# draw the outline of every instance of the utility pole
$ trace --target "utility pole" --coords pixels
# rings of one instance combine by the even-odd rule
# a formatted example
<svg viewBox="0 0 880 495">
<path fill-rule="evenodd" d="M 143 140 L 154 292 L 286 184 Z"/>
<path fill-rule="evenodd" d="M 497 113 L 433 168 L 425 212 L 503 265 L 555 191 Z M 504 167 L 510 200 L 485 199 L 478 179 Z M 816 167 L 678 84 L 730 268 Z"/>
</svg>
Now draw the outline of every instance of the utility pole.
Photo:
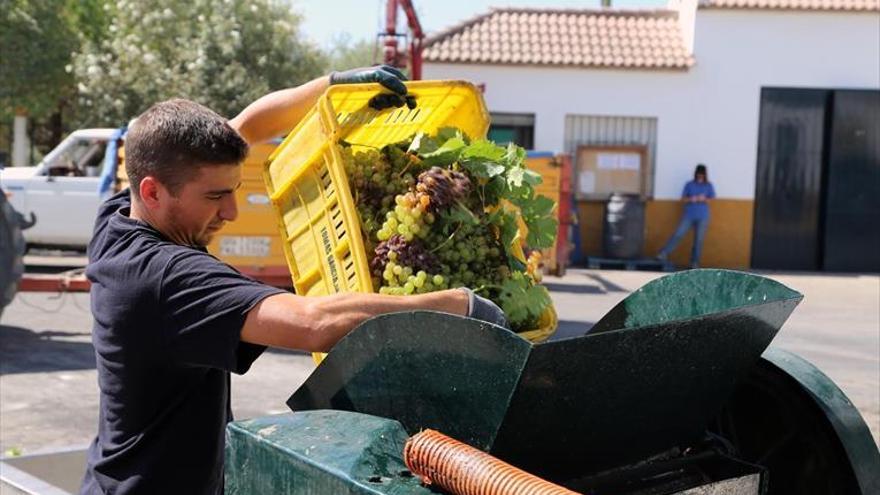
<svg viewBox="0 0 880 495">
<path fill-rule="evenodd" d="M 11 163 L 12 166 L 26 166 L 30 164 L 30 150 L 31 146 L 29 138 L 27 134 L 27 127 L 28 115 L 26 109 L 19 107 L 15 109 L 13 128 L 13 141 Z"/>
</svg>

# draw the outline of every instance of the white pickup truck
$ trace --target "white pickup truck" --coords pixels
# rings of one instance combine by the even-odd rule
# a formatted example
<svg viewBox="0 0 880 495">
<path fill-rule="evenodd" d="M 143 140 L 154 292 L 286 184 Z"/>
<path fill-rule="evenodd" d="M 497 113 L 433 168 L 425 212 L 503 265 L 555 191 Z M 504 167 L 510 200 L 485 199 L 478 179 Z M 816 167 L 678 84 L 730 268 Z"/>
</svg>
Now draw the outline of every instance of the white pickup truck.
<svg viewBox="0 0 880 495">
<path fill-rule="evenodd" d="M 0 186 L 12 207 L 26 218 L 36 223 L 22 232 L 28 245 L 52 246 L 85 249 L 91 237 L 99 203 L 108 196 L 108 191 L 99 192 L 103 174 L 115 173 L 115 159 L 112 163 L 114 170 L 105 170 L 105 155 L 111 140 L 118 135 L 117 129 L 102 128 L 76 130 L 55 148 L 36 166 L 0 168 Z"/>
</svg>

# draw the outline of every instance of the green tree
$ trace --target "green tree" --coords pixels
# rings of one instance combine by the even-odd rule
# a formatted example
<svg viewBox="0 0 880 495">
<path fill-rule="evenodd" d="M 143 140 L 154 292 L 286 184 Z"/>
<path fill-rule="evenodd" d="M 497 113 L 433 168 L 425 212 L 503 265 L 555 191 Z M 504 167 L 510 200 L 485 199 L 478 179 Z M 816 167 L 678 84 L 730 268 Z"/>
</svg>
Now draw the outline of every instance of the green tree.
<svg viewBox="0 0 880 495">
<path fill-rule="evenodd" d="M 83 39 L 100 40 L 106 32 L 110 6 L 109 0 L 0 0 L 0 130 L 6 136 L 14 114 L 20 111 L 31 118 L 31 138 L 38 149 L 47 150 L 59 142 L 66 131 L 63 117 L 75 110 L 76 83 L 74 75 L 70 71 L 73 52 L 78 50 Z M 8 150 L 11 144 L 0 138 L 0 149 Z"/>
<path fill-rule="evenodd" d="M 228 117 L 232 117 L 250 102 L 270 91 L 300 84 L 320 75 L 325 68 L 326 58 L 316 47 L 302 39 L 299 32 L 300 19 L 286 2 L 271 0 L 122 0 L 115 2 L 105 38 L 86 40 L 81 51 L 73 56 L 73 73 L 77 79 L 81 108 L 79 121 L 82 126 L 113 126 L 126 122 L 156 102 L 173 97 L 188 98 L 203 104 Z"/>
<path fill-rule="evenodd" d="M 59 101 L 73 88 L 73 77 L 64 69 L 69 63 L 72 51 L 78 44 L 78 36 L 71 25 L 64 9 L 57 0 L 0 0 L 0 116 L 4 121 L 10 118 L 18 108 L 25 109 L 30 116 L 45 117 L 55 111 Z"/>
<path fill-rule="evenodd" d="M 382 61 L 382 52 L 374 40 L 361 40 L 353 42 L 350 35 L 345 32 L 336 36 L 332 41 L 328 51 L 328 71 L 343 70 L 374 65 Z"/>
</svg>

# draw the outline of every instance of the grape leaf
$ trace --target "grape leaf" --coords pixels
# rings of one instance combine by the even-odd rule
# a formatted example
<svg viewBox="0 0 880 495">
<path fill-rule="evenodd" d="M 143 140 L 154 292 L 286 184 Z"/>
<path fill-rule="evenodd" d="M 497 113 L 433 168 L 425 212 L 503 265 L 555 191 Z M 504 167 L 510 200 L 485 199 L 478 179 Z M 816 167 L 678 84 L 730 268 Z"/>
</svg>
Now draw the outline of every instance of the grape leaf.
<svg viewBox="0 0 880 495">
<path fill-rule="evenodd" d="M 556 240 L 558 223 L 555 219 L 543 217 L 540 217 L 531 222 L 527 222 L 528 228 L 528 233 L 526 239 L 526 244 L 531 247 L 538 249 L 551 248 Z"/>
<path fill-rule="evenodd" d="M 555 208 L 555 202 L 545 196 L 539 195 L 531 198 L 515 198 L 511 201 L 517 206 L 528 229 L 528 233 L 526 237 L 526 243 L 529 247 L 539 249 L 552 247 L 557 233 L 557 221 L 553 215 Z"/>
<path fill-rule="evenodd" d="M 459 154 L 466 144 L 461 137 L 455 137 L 446 141 L 435 151 L 422 155 L 423 158 L 430 158 L 449 153 L 454 153 Z"/>
<path fill-rule="evenodd" d="M 482 160 L 476 160 L 471 159 L 467 160 L 462 160 L 461 163 L 464 168 L 475 177 L 488 179 L 502 174 L 505 170 L 504 166 L 500 164 Z"/>
<path fill-rule="evenodd" d="M 512 169 L 507 172 L 507 180 L 508 186 L 512 189 L 517 188 L 522 186 L 525 173 L 525 169 L 517 167 Z"/>
<path fill-rule="evenodd" d="M 500 162 L 504 161 L 507 151 L 502 147 L 498 146 L 491 141 L 483 140 L 479 140 L 473 142 L 464 149 L 462 153 L 462 158 L 467 159 L 481 159 L 496 162 Z"/>
<path fill-rule="evenodd" d="M 433 151 L 421 155 L 426 165 L 433 166 L 448 166 L 458 160 L 462 150 L 467 145 L 462 137 L 454 137 L 445 141 L 440 147 Z"/>
<path fill-rule="evenodd" d="M 436 135 L 437 141 L 442 143 L 454 138 L 458 138 L 463 140 L 467 143 L 469 141 L 466 135 L 463 134 L 458 128 L 452 127 L 444 127 L 439 129 Z"/>
<path fill-rule="evenodd" d="M 524 182 L 528 183 L 530 185 L 534 186 L 543 183 L 543 179 L 540 174 L 531 170 L 526 169 L 523 178 Z"/>
<path fill-rule="evenodd" d="M 499 217 L 500 222 L 498 223 L 501 237 L 501 242 L 504 248 L 508 261 L 509 267 L 513 270 L 525 270 L 526 264 L 511 253 L 510 247 L 516 243 L 521 242 L 519 238 L 520 236 L 519 226 L 517 224 L 517 217 L 511 213 L 499 210 Z"/>
<path fill-rule="evenodd" d="M 554 210 L 556 203 L 548 197 L 541 195 L 537 195 L 530 199 L 522 200 L 518 201 L 517 204 L 523 212 L 523 215 L 532 216 L 545 216 L 550 214 Z"/>
<path fill-rule="evenodd" d="M 545 287 L 534 284 L 520 272 L 514 272 L 511 277 L 502 283 L 501 292 L 498 299 L 501 307 L 513 327 L 517 328 L 529 320 L 538 318 L 551 302 L 548 292 Z"/>
<path fill-rule="evenodd" d="M 517 168 L 524 168 L 524 165 L 526 157 L 526 150 L 509 142 L 505 155 L 504 161 L 506 162 L 508 169 Z"/>
<path fill-rule="evenodd" d="M 462 166 L 475 177 L 488 179 L 503 174 L 506 169 L 503 161 L 506 153 L 505 149 L 485 140 L 479 140 L 473 142 L 462 150 L 460 157 Z"/>
</svg>

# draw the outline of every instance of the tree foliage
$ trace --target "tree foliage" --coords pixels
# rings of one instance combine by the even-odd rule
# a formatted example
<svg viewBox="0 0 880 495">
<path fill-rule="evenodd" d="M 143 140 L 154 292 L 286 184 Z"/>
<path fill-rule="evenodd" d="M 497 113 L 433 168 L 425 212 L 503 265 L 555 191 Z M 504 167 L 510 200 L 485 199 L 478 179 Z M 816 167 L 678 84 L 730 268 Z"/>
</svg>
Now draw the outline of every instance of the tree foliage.
<svg viewBox="0 0 880 495">
<path fill-rule="evenodd" d="M 322 74 L 327 60 L 316 47 L 302 39 L 299 32 L 300 19 L 286 3 L 270 0 L 120 0 L 104 6 L 110 14 L 106 35 L 84 39 L 82 51 L 74 55 L 71 72 L 75 76 L 81 105 L 77 124 L 84 126 L 114 126 L 128 121 L 156 102 L 175 97 L 188 98 L 203 104 L 228 117 L 232 117 L 253 100 L 273 90 L 298 85 Z"/>
<path fill-rule="evenodd" d="M 62 98 L 72 90 L 74 83 L 73 76 L 65 71 L 65 66 L 70 62 L 71 53 L 78 45 L 78 35 L 62 2 L 50 0 L 0 0 L 0 118 L 9 119 L 17 108 L 25 109 L 32 116 L 43 117 L 53 112 Z"/>
</svg>

